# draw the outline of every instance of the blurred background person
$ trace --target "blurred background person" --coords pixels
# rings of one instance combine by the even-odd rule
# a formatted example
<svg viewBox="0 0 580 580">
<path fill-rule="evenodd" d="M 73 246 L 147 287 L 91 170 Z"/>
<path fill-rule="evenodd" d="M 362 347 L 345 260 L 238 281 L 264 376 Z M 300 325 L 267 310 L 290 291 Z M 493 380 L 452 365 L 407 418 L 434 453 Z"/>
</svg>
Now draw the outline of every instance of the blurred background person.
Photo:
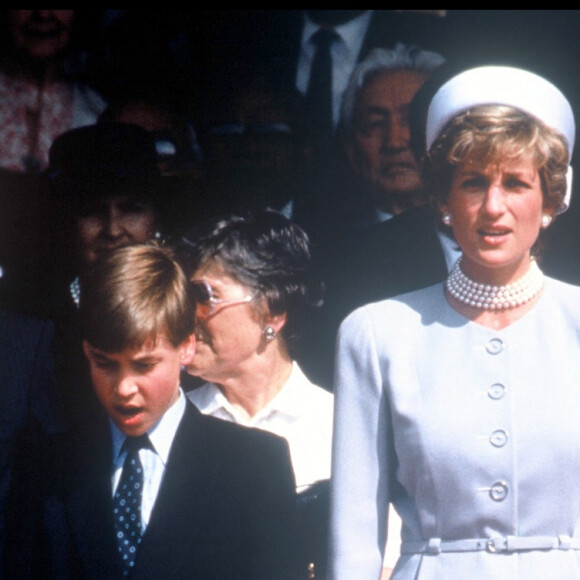
<svg viewBox="0 0 580 580">
<path fill-rule="evenodd" d="M 46 167 L 49 147 L 56 136 L 72 127 L 94 122 L 105 104 L 99 94 L 89 86 L 90 69 L 87 56 L 96 41 L 101 11 L 93 10 L 1 10 L 0 15 L 0 137 L 2 144 L 0 152 L 0 204 L 2 208 L 0 219 L 0 297 L 8 305 L 31 299 L 40 282 L 39 276 L 46 263 L 50 235 L 46 181 L 40 172 Z"/>
<path fill-rule="evenodd" d="M 202 168 L 202 195 L 207 214 L 214 215 L 240 214 L 259 209 L 274 209 L 296 222 L 305 212 L 305 183 L 308 153 L 304 141 L 304 99 L 297 90 L 281 87 L 265 77 L 255 76 L 242 78 L 233 89 L 214 98 L 201 124 Z"/>
<path fill-rule="evenodd" d="M 3 145 L 0 155 L 0 166 L 15 171 L 40 172 L 47 166 L 49 146 L 57 136 L 75 127 L 94 123 L 105 106 L 105 102 L 99 94 L 87 84 L 82 67 L 82 48 L 87 49 L 95 39 L 99 23 L 98 11 L 70 10 L 6 10 L 1 12 L 0 21 L 2 52 L 0 59 L 0 135 Z"/>
<path fill-rule="evenodd" d="M 182 110 L 181 105 L 176 99 L 171 98 L 163 91 L 148 87 L 132 87 L 118 93 L 108 102 L 107 106 L 99 116 L 98 122 L 112 122 L 132 124 L 143 127 L 151 133 L 154 139 L 159 162 L 159 169 L 162 175 L 182 175 L 198 171 L 201 153 L 196 132 L 191 122 Z"/>
<path fill-rule="evenodd" d="M 347 207 L 340 207 L 353 228 L 358 229 L 380 221 L 384 221 L 410 208 L 426 203 L 420 172 L 419 161 L 411 148 L 411 104 L 414 97 L 432 72 L 443 64 L 444 58 L 439 54 L 422 49 L 418 46 L 399 43 L 392 49 L 376 49 L 370 52 L 366 59 L 357 65 L 349 81 L 342 100 L 339 133 L 339 142 L 348 160 L 348 166 L 355 178 L 350 194 L 352 198 Z"/>
<path fill-rule="evenodd" d="M 445 11 L 363 10 L 299 10 L 255 11 L 247 20 L 254 23 L 243 32 L 257 39 L 256 48 L 250 55 L 251 65 L 282 85 L 295 87 L 305 99 L 304 114 L 305 139 L 310 152 L 310 170 L 308 176 L 306 197 L 314 208 L 309 209 L 309 221 L 304 223 L 314 245 L 318 247 L 320 238 L 332 223 L 328 213 L 345 202 L 333 193 L 334 176 L 340 173 L 340 165 L 344 163 L 337 137 L 342 97 L 354 69 L 375 48 L 392 48 L 398 42 L 420 45 L 426 49 L 440 51 L 445 41 L 444 29 L 446 22 Z M 338 180 L 338 191 L 342 191 L 343 183 Z M 353 208 L 347 208 L 342 215 L 347 215 Z"/>
<path fill-rule="evenodd" d="M 186 114 L 178 99 L 168 96 L 165 88 L 133 86 L 117 92 L 109 101 L 107 107 L 99 116 L 98 123 L 122 123 L 136 125 L 148 130 L 154 142 L 159 172 L 163 179 L 163 188 L 167 195 L 167 202 L 164 206 L 164 220 L 167 228 L 177 237 L 202 218 L 202 210 L 200 181 L 202 169 L 201 149 L 196 130 Z"/>
<path fill-rule="evenodd" d="M 326 562 L 327 488 L 330 471 L 330 447 L 332 426 L 333 398 L 328 391 L 311 383 L 302 371 L 296 359 L 300 334 L 305 331 L 311 312 L 321 301 L 321 288 L 312 271 L 308 237 L 299 227 L 277 212 L 263 209 L 246 217 L 236 217 L 209 223 L 207 228 L 192 232 L 183 248 L 183 257 L 196 297 L 196 327 L 197 349 L 194 359 L 187 367 L 188 372 L 208 382 L 187 395 L 202 412 L 226 420 L 271 431 L 285 438 L 289 444 L 302 520 L 300 535 L 304 553 L 303 570 L 306 578 L 308 566 L 322 579 Z"/>
<path fill-rule="evenodd" d="M 47 174 L 51 182 L 56 220 L 54 234 L 59 234 L 60 254 L 54 257 L 60 261 L 58 271 L 68 270 L 68 284 L 72 282 L 103 253 L 120 246 L 152 239 L 162 226 L 160 175 L 154 143 L 149 132 L 138 126 L 119 123 L 107 123 L 71 130 L 54 141 L 50 151 L 50 162 Z M 68 289 L 72 297 L 77 298 L 74 285 Z"/>
</svg>

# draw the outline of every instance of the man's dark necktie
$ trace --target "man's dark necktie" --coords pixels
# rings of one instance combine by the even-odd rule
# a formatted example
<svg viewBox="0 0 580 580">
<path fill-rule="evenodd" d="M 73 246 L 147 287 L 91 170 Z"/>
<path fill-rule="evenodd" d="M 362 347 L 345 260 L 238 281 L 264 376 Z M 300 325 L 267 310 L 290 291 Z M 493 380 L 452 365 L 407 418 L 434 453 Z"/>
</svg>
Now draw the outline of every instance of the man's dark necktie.
<svg viewBox="0 0 580 580">
<path fill-rule="evenodd" d="M 309 129 L 314 137 L 324 142 L 331 138 L 333 132 L 332 81 L 332 68 L 331 45 L 341 37 L 331 28 L 320 28 L 309 40 L 316 46 L 316 50 L 311 69 L 310 78 L 306 95 L 306 101 Z"/>
<path fill-rule="evenodd" d="M 139 449 L 151 447 L 147 434 L 137 437 L 127 437 L 123 445 L 128 452 L 124 463 L 122 473 L 113 500 L 113 510 L 116 536 L 119 550 L 124 567 L 124 576 L 128 575 L 134 564 L 138 547 L 142 538 L 141 507 L 144 477 L 143 468 L 139 456 Z"/>
</svg>

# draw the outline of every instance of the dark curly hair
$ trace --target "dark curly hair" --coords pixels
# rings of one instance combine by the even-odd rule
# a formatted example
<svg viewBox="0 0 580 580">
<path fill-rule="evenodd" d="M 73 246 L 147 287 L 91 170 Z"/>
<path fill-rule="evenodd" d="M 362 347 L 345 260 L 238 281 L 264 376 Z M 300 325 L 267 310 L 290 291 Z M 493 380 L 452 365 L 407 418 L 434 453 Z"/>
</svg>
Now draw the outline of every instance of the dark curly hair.
<svg viewBox="0 0 580 580">
<path fill-rule="evenodd" d="M 278 212 L 271 210 L 260 210 L 244 216 L 235 216 L 206 223 L 187 233 L 177 251 L 185 271 L 190 279 L 199 269 L 213 262 L 217 263 L 227 274 L 240 283 L 258 292 L 263 296 L 272 315 L 286 314 L 286 323 L 281 332 L 289 351 L 293 352 L 305 323 L 309 321 L 312 310 L 322 305 L 323 284 L 313 274 L 309 237 L 301 228 Z"/>
</svg>

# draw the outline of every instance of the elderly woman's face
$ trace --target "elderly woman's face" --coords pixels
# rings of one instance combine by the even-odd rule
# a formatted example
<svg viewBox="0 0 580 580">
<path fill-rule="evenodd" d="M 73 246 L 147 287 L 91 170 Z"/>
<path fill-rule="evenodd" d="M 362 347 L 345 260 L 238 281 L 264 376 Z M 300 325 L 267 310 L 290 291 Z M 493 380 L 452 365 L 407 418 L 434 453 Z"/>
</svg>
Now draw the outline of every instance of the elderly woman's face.
<svg viewBox="0 0 580 580">
<path fill-rule="evenodd" d="M 119 247 L 134 243 L 143 242 L 153 238 L 155 229 L 156 221 L 155 213 L 151 205 L 144 201 L 129 195 L 114 195 L 99 198 L 86 205 L 80 215 L 75 217 L 76 239 L 81 261 L 83 265 L 91 264 L 102 254 Z"/>
<path fill-rule="evenodd" d="M 219 265 L 214 263 L 201 268 L 192 277 L 192 281 L 203 281 L 209 285 L 217 301 L 210 314 L 207 308 L 197 306 L 196 315 L 196 331 L 197 347 L 193 362 L 186 368 L 190 374 L 201 377 L 206 380 L 219 383 L 235 376 L 242 369 L 251 368 L 253 360 L 259 358 L 264 346 L 263 330 L 266 324 L 265 316 L 258 309 L 254 300 L 249 299 L 255 295 L 254 291 L 238 282 L 226 273 Z"/>
<path fill-rule="evenodd" d="M 453 232 L 463 252 L 462 266 L 467 274 L 482 281 L 496 278 L 494 271 L 508 282 L 518 278 L 526 272 L 529 266 L 530 251 L 539 234 L 544 199 L 539 174 L 533 162 L 527 159 L 519 159 L 506 162 L 496 166 L 482 168 L 468 162 L 457 167 L 446 203 L 441 205 L 442 211 L 451 213 Z"/>
</svg>

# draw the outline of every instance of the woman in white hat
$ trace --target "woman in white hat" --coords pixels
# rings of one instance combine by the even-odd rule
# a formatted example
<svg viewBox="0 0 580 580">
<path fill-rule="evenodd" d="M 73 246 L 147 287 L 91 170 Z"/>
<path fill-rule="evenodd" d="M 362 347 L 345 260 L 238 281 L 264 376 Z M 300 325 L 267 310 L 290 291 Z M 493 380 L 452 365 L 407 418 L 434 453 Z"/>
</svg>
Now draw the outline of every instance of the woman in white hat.
<svg viewBox="0 0 580 580">
<path fill-rule="evenodd" d="M 523 70 L 506 67 L 482 67 L 461 73 L 444 84 L 433 97 L 428 110 L 426 181 L 444 224 L 451 227 L 463 253 L 446 282 L 358 309 L 341 324 L 337 348 L 329 577 L 335 580 L 378 580 L 386 539 L 388 505 L 391 501 L 403 519 L 401 554 L 392 579 L 491 579 L 580 578 L 580 289 L 544 276 L 534 256 L 539 234 L 568 205 L 571 178 L 569 163 L 574 141 L 574 120 L 570 105 L 560 91 L 545 79 Z"/>
</svg>

